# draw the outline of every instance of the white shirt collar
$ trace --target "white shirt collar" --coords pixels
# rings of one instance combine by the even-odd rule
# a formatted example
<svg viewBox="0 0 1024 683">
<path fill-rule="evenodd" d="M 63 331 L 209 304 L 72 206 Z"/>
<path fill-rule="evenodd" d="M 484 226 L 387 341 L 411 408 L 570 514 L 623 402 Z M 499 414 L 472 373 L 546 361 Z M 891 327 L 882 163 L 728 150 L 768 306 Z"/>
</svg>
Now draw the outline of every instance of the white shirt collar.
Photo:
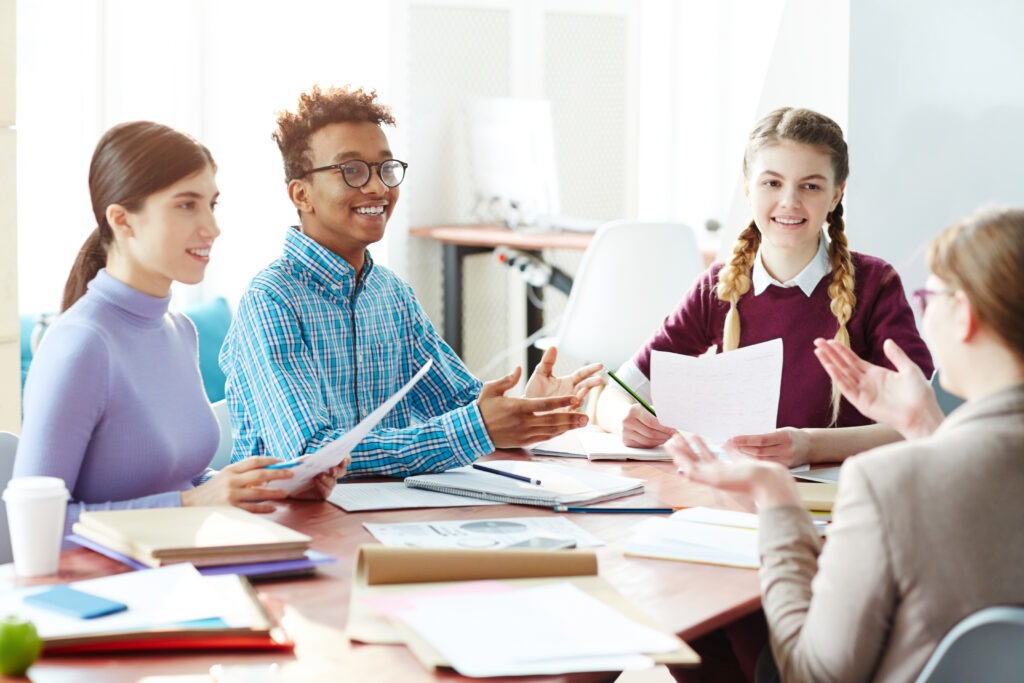
<svg viewBox="0 0 1024 683">
<path fill-rule="evenodd" d="M 759 295 L 765 291 L 770 284 L 785 288 L 794 287 L 799 287 L 807 297 L 810 297 L 821 279 L 831 271 L 827 245 L 828 241 L 823 230 L 820 237 L 817 252 L 804 269 L 792 279 L 784 283 L 778 281 L 768 273 L 762 261 L 762 248 L 759 248 L 752 270 L 751 276 L 754 296 Z"/>
</svg>

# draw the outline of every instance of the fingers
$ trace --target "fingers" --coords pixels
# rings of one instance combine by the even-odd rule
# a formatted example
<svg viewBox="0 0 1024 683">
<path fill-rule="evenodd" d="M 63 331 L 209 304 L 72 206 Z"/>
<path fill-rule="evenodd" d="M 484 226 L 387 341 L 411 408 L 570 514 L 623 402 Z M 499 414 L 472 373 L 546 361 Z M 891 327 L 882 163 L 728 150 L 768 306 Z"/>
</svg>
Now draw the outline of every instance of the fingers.
<svg viewBox="0 0 1024 683">
<path fill-rule="evenodd" d="M 522 370 L 518 365 L 511 373 L 501 378 L 484 383 L 480 394 L 480 398 L 485 398 L 501 396 L 518 383 Z"/>
<path fill-rule="evenodd" d="M 604 368 L 603 363 L 593 363 L 582 367 L 573 372 L 570 378 L 574 385 L 577 384 L 585 379 L 593 377 L 597 373 L 601 372 Z M 603 379 L 598 378 L 601 384 L 603 384 Z"/>
<path fill-rule="evenodd" d="M 883 350 L 887 358 L 900 373 L 916 370 L 920 371 L 920 369 L 892 339 L 886 339 L 883 345 Z"/>
<path fill-rule="evenodd" d="M 252 456 L 230 464 L 224 467 L 221 471 L 223 473 L 240 473 L 255 469 L 259 469 L 283 461 L 279 458 L 266 456 Z"/>
<path fill-rule="evenodd" d="M 604 385 L 604 380 L 600 377 L 590 377 L 577 385 L 575 393 L 581 404 L 589 392 L 594 389 Z"/>
<path fill-rule="evenodd" d="M 548 377 L 552 376 L 555 363 L 557 359 L 557 348 L 553 346 L 546 348 L 543 354 L 541 360 L 535 368 L 532 374 L 538 376 Z"/>
<path fill-rule="evenodd" d="M 583 402 L 578 395 L 569 395 L 563 396 L 539 398 L 525 398 L 509 399 L 515 402 L 514 409 L 520 413 L 534 413 L 560 410 L 566 408 L 576 409 Z"/>
</svg>

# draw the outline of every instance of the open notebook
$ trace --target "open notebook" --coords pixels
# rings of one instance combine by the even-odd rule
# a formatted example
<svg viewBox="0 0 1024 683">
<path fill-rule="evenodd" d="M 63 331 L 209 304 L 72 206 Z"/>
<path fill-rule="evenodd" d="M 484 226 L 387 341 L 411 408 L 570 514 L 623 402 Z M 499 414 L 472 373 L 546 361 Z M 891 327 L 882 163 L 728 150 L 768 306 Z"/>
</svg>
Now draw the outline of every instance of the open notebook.
<svg viewBox="0 0 1024 683">
<path fill-rule="evenodd" d="M 450 470 L 443 473 L 411 476 L 404 480 L 407 486 L 507 503 L 544 506 L 588 504 L 644 492 L 643 479 L 617 476 L 578 467 L 549 463 L 507 460 L 493 460 L 486 463 L 487 467 L 541 481 L 538 485 L 474 469 L 470 465 Z"/>
<path fill-rule="evenodd" d="M 624 460 L 671 461 L 672 457 L 664 447 L 647 449 L 629 447 L 623 444 L 621 436 L 592 427 L 570 430 L 556 437 L 532 445 L 529 450 L 536 455 L 544 455 L 587 458 L 591 460 Z"/>
</svg>

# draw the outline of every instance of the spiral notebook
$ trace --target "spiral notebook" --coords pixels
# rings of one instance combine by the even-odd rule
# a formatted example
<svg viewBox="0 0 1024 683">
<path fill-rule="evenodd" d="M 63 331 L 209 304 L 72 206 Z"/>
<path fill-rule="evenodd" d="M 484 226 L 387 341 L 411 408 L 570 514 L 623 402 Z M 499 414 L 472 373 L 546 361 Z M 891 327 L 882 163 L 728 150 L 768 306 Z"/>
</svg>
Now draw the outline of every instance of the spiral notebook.
<svg viewBox="0 0 1024 683">
<path fill-rule="evenodd" d="M 488 460 L 485 465 L 490 468 L 537 480 L 539 485 L 475 469 L 470 466 L 461 467 L 438 474 L 417 475 L 404 479 L 406 486 L 508 503 L 552 507 L 556 505 L 576 505 L 593 503 L 640 493 L 644 491 L 644 480 L 613 475 L 580 467 L 540 462 L 505 460 Z"/>
</svg>

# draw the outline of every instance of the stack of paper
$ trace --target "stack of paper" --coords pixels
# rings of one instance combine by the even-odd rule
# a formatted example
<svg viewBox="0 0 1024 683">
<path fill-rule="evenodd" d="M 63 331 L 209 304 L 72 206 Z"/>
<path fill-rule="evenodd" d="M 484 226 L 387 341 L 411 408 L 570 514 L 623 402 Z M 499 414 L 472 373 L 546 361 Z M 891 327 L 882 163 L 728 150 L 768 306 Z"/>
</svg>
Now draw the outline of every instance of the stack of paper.
<svg viewBox="0 0 1024 683">
<path fill-rule="evenodd" d="M 650 518 L 633 528 L 634 535 L 627 543 L 625 554 L 628 555 L 748 568 L 760 567 L 757 532 L 759 521 L 757 514 L 701 507 L 695 507 L 678 511 L 666 518 Z M 824 531 L 827 520 L 813 519 L 814 525 L 820 534 Z"/>
<path fill-rule="evenodd" d="M 260 516 L 235 507 L 216 506 L 210 507 L 159 508 L 83 512 L 72 528 L 76 535 L 134 559 L 150 567 L 185 562 L 198 566 L 209 566 L 304 559 L 312 538 Z"/>
<path fill-rule="evenodd" d="M 699 507 L 677 511 L 667 518 L 650 518 L 634 527 L 634 535 L 627 543 L 625 551 L 626 555 L 749 568 L 757 568 L 760 564 L 757 542 L 757 531 L 758 519 L 756 514 Z"/>
<path fill-rule="evenodd" d="M 659 630 L 652 620 L 597 574 L 597 558 L 592 552 L 490 551 L 387 547 L 366 545 L 360 546 L 346 632 L 354 640 L 371 643 L 405 643 L 429 671 L 453 667 L 462 674 L 472 676 L 542 675 L 584 671 L 618 671 L 651 666 L 652 662 L 684 667 L 698 665 L 698 656 L 677 637 Z"/>
<path fill-rule="evenodd" d="M 485 463 L 487 467 L 538 481 L 540 485 L 475 469 L 471 466 L 456 468 L 440 474 L 417 475 L 404 479 L 407 486 L 508 503 L 544 506 L 588 504 L 639 493 L 645 489 L 643 479 L 616 476 L 582 468 L 556 464 L 525 461 L 496 460 Z"/>
<path fill-rule="evenodd" d="M 75 582 L 69 586 L 84 592 L 127 604 L 126 611 L 90 619 L 69 616 L 24 602 L 25 596 L 50 590 L 50 585 L 15 589 L 0 595 L 0 614 L 18 614 L 34 623 L 44 643 L 44 654 L 167 649 L 291 649 L 292 645 L 268 615 L 245 578 L 234 575 L 204 577 L 187 563 Z"/>
<path fill-rule="evenodd" d="M 632 460 L 655 461 L 671 461 L 672 457 L 664 447 L 646 449 L 626 446 L 619 435 L 590 427 L 571 430 L 551 439 L 534 444 L 530 449 L 533 454 L 569 457 L 583 457 L 593 460 Z"/>
</svg>

